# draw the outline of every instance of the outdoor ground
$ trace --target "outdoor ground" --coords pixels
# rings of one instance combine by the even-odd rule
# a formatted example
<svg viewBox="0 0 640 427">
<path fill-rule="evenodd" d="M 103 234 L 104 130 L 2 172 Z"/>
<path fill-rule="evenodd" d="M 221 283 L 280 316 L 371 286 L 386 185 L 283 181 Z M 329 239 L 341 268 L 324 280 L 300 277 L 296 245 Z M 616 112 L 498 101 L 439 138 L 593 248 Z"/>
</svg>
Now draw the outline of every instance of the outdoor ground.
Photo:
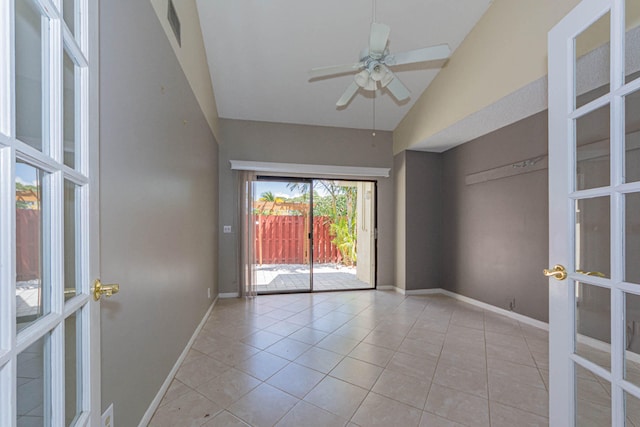
<svg viewBox="0 0 640 427">
<path fill-rule="evenodd" d="M 310 266 L 305 264 L 264 264 L 255 266 L 257 281 L 258 292 L 267 292 L 309 290 L 310 286 Z M 313 267 L 313 286 L 314 290 L 332 290 L 355 289 L 372 288 L 372 285 L 356 279 L 356 267 L 349 267 L 339 264 L 315 264 Z"/>
</svg>

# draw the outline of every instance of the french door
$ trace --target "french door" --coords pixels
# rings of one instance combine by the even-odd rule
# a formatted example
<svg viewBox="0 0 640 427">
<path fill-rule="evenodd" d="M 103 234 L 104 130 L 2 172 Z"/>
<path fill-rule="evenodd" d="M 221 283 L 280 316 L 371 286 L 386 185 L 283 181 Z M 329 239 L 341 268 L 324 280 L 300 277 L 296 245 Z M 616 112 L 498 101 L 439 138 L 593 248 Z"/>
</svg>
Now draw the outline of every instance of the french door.
<svg viewBox="0 0 640 427">
<path fill-rule="evenodd" d="M 98 274 L 98 245 L 97 94 L 97 52 L 98 30 L 97 0 L 1 0 L 0 5 L 0 426 L 95 426 L 100 424 L 99 306 L 92 298 L 92 279 Z"/>
<path fill-rule="evenodd" d="M 640 87 L 639 2 L 635 0 L 584 0 L 549 32 L 549 144 L 550 268 L 544 272 L 549 275 L 550 371 L 550 426 L 592 425 L 635 426 L 640 422 Z"/>
</svg>

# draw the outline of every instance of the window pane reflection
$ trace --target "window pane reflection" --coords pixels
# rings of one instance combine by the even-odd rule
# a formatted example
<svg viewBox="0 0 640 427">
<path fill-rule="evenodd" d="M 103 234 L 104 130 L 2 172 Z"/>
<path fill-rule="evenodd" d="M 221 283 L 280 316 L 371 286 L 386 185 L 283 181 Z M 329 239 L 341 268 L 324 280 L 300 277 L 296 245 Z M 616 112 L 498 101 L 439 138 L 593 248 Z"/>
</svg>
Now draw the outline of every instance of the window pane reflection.
<svg viewBox="0 0 640 427">
<path fill-rule="evenodd" d="M 43 108 L 42 91 L 43 93 L 42 72 L 42 25 L 43 19 L 30 0 L 16 0 L 15 5 L 15 69 L 16 77 L 15 98 L 16 120 L 16 132 L 17 138 L 39 150 L 43 150 L 42 132 Z"/>
<path fill-rule="evenodd" d="M 46 377 L 47 370 L 45 368 L 47 357 L 45 338 L 41 338 L 17 356 L 17 426 L 22 427 L 45 426 L 45 419 L 51 418 L 44 413 L 45 404 L 44 397 L 48 381 Z"/>
<path fill-rule="evenodd" d="M 21 162 L 16 162 L 16 303 L 17 329 L 20 330 L 50 311 L 50 299 L 49 282 L 44 268 L 45 258 L 43 239 L 44 217 L 42 206 L 45 173 L 41 170 Z"/>
<path fill-rule="evenodd" d="M 583 116 L 577 119 L 575 123 L 576 131 L 576 190 L 583 190 L 593 188 L 601 187 L 609 185 L 610 177 L 610 144 L 609 140 L 610 128 L 610 106 L 606 105 Z"/>
<path fill-rule="evenodd" d="M 64 186 L 64 266 L 65 300 L 69 299 L 76 295 L 77 283 L 76 246 L 76 185 L 65 179 Z"/>
<path fill-rule="evenodd" d="M 76 122 L 75 111 L 75 64 L 65 50 L 63 64 L 63 115 L 64 163 L 69 167 L 74 168 L 76 164 L 76 143 L 75 126 Z"/>
</svg>

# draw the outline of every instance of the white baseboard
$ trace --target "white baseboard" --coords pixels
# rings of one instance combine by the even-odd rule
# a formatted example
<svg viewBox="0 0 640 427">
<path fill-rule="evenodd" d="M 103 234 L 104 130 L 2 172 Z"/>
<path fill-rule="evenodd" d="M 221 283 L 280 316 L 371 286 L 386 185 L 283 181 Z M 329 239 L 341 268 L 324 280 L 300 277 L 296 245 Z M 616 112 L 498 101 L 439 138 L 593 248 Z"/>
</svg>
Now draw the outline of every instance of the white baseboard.
<svg viewBox="0 0 640 427">
<path fill-rule="evenodd" d="M 239 293 L 237 292 L 232 292 L 228 293 L 219 293 L 218 297 L 221 299 L 237 298 L 239 297 Z"/>
<path fill-rule="evenodd" d="M 460 301 L 474 305 L 488 311 L 494 312 L 516 320 L 523 323 L 548 331 L 549 329 L 548 323 L 543 322 L 518 313 L 500 308 L 447 290 L 440 288 L 423 289 L 411 290 L 407 290 L 392 286 L 382 287 L 378 286 L 378 290 L 388 290 L 393 289 L 400 294 L 408 296 L 433 295 L 438 294 L 444 295 Z"/>
<path fill-rule="evenodd" d="M 406 290 L 403 293 L 406 295 L 412 296 L 419 295 L 426 295 L 441 294 L 443 293 L 443 289 L 439 288 L 432 288 L 430 289 Z"/>
<path fill-rule="evenodd" d="M 549 327 L 548 323 L 543 322 L 515 312 L 507 310 L 458 294 L 441 288 L 439 293 L 461 301 L 477 306 L 486 310 L 494 312 L 516 320 L 523 323 L 548 331 Z"/>
<path fill-rule="evenodd" d="M 146 427 L 150 422 L 153 415 L 159 406 L 166 392 L 169 387 L 182 363 L 185 359 L 197 336 L 203 327 L 218 299 L 218 297 L 216 297 L 208 309 L 186 345 L 183 351 L 178 358 L 158 392 L 139 423 L 138 427 Z"/>
</svg>

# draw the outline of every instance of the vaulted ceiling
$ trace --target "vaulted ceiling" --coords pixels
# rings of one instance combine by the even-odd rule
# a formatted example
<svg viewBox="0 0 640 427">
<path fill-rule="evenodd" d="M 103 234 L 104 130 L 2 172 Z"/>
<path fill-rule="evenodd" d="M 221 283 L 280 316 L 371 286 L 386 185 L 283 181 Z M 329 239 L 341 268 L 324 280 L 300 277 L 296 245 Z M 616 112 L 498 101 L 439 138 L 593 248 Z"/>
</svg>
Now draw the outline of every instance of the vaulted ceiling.
<svg viewBox="0 0 640 427">
<path fill-rule="evenodd" d="M 408 102 L 398 103 L 385 89 L 375 94 L 375 119 L 373 93 L 361 90 L 346 108 L 337 108 L 335 104 L 352 80 L 354 75 L 345 74 L 331 78 L 309 80 L 308 71 L 315 67 L 358 62 L 360 51 L 367 46 L 370 27 L 375 9 L 376 21 L 390 26 L 389 49 L 394 53 L 445 43 L 454 51 L 486 11 L 493 0 L 372 0 L 349 0 L 302 1 L 298 0 L 246 0 L 240 1 L 218 0 L 196 0 L 219 117 L 224 118 L 369 129 L 394 130 L 439 71 L 434 65 L 426 63 L 395 68 L 396 74 L 412 93 Z"/>
</svg>

